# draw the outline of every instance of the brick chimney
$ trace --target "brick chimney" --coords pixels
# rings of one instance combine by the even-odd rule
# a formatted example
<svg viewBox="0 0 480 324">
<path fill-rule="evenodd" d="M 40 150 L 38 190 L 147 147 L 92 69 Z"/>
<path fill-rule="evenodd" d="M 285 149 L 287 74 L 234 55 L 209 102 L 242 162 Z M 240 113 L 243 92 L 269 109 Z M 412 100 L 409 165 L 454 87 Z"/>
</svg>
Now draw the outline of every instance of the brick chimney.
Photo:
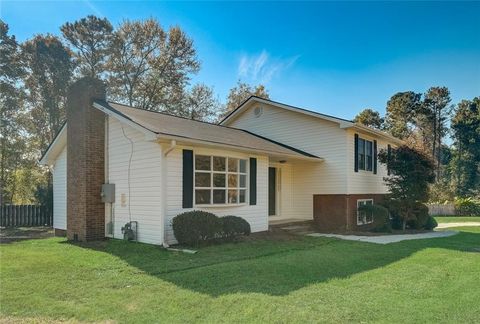
<svg viewBox="0 0 480 324">
<path fill-rule="evenodd" d="M 105 86 L 99 79 L 85 77 L 71 85 L 68 92 L 66 113 L 68 126 L 67 137 L 67 238 L 71 240 L 86 241 L 103 239 L 105 235 L 105 209 L 100 197 L 101 187 L 104 182 L 105 166 L 105 117 L 104 113 L 92 107 L 93 101 L 97 99 L 105 100 Z"/>
</svg>

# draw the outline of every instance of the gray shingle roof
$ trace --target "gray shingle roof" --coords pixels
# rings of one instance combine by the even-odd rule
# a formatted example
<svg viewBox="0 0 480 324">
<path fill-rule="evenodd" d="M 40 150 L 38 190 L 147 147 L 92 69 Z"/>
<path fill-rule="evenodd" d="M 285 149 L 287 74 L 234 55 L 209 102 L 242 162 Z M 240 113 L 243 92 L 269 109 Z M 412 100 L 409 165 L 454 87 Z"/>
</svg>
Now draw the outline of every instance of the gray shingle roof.
<svg viewBox="0 0 480 324">
<path fill-rule="evenodd" d="M 226 145 L 246 150 L 250 149 L 275 154 L 322 159 L 314 155 L 244 130 L 204 122 L 196 121 L 167 114 L 139 109 L 116 103 L 96 101 L 96 103 L 110 110 L 119 114 L 137 124 L 159 135 L 164 135 L 178 137 L 185 139 L 186 141 L 191 140 L 206 142 L 213 144 L 217 144 Z"/>
</svg>

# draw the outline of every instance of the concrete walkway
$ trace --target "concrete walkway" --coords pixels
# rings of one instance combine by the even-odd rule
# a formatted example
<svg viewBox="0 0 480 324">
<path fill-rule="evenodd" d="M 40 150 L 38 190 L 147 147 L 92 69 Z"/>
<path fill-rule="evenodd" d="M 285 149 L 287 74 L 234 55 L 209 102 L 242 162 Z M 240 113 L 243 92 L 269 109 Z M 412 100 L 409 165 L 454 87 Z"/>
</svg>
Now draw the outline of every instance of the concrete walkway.
<svg viewBox="0 0 480 324">
<path fill-rule="evenodd" d="M 308 236 L 319 237 L 328 237 L 341 239 L 346 240 L 359 241 L 380 244 L 385 244 L 394 243 L 406 240 L 424 239 L 435 238 L 439 238 L 452 236 L 458 234 L 458 231 L 441 231 L 437 232 L 433 232 L 414 234 L 383 235 L 375 236 L 369 236 L 347 235 L 332 234 L 316 233 L 307 234 Z"/>
<path fill-rule="evenodd" d="M 480 222 L 457 222 L 453 223 L 439 223 L 437 227 L 438 228 L 443 228 L 460 227 L 467 227 L 474 226 L 472 227 L 479 226 L 480 228 Z"/>
</svg>

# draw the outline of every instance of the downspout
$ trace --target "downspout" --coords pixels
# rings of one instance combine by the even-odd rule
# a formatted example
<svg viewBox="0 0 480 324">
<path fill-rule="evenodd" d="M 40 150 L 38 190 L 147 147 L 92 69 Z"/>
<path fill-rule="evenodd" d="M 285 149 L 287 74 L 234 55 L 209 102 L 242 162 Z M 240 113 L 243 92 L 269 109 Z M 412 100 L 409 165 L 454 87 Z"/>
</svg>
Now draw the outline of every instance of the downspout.
<svg viewBox="0 0 480 324">
<path fill-rule="evenodd" d="M 168 154 L 174 149 L 175 149 L 176 145 L 176 140 L 171 140 L 171 143 L 169 148 L 165 151 L 164 155 L 166 158 Z"/>
<path fill-rule="evenodd" d="M 169 244 L 166 241 L 166 227 L 167 205 L 167 187 L 168 165 L 167 158 L 169 154 L 175 149 L 177 145 L 176 140 L 171 140 L 170 145 L 165 151 L 163 155 L 162 162 L 162 180 L 163 184 L 162 185 L 163 207 L 163 215 L 162 219 L 163 233 L 163 241 L 162 246 L 165 248 L 169 248 Z"/>
<path fill-rule="evenodd" d="M 104 159 L 105 163 L 104 168 L 105 177 L 104 182 L 105 184 L 109 184 L 110 174 L 109 175 L 110 169 L 109 165 L 110 161 L 109 156 L 109 141 L 110 137 L 109 130 L 109 116 L 105 114 L 105 140 Z M 111 228 L 111 232 L 110 234 L 106 228 L 105 230 L 106 234 L 107 234 L 113 238 L 115 238 L 115 233 L 114 210 L 114 203 L 109 203 L 105 205 L 105 216 L 109 218 Z M 107 222 L 104 223 L 108 224 Z"/>
</svg>

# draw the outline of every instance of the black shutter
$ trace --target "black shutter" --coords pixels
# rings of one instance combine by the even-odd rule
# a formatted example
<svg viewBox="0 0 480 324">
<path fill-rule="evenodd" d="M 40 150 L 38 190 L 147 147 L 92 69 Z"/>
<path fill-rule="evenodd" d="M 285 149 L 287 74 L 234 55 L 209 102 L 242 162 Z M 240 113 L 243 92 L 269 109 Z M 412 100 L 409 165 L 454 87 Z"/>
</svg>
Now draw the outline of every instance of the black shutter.
<svg viewBox="0 0 480 324">
<path fill-rule="evenodd" d="M 373 142 L 373 173 L 376 174 L 377 174 L 377 142 L 375 139 Z"/>
<path fill-rule="evenodd" d="M 358 172 L 358 146 L 359 138 L 358 134 L 355 134 L 354 137 L 354 171 L 357 172 Z"/>
<path fill-rule="evenodd" d="M 182 186 L 183 191 L 182 206 L 184 208 L 193 208 L 193 150 L 183 150 L 183 188 Z"/>
<path fill-rule="evenodd" d="M 255 158 L 250 158 L 250 168 L 249 172 L 250 172 L 249 180 L 250 184 L 250 188 L 249 193 L 250 193 L 249 202 L 250 205 L 256 205 L 257 199 L 257 159 Z"/>
<path fill-rule="evenodd" d="M 390 175 L 390 171 L 391 155 L 391 146 L 392 145 L 388 144 L 387 149 L 387 175 Z"/>
</svg>

